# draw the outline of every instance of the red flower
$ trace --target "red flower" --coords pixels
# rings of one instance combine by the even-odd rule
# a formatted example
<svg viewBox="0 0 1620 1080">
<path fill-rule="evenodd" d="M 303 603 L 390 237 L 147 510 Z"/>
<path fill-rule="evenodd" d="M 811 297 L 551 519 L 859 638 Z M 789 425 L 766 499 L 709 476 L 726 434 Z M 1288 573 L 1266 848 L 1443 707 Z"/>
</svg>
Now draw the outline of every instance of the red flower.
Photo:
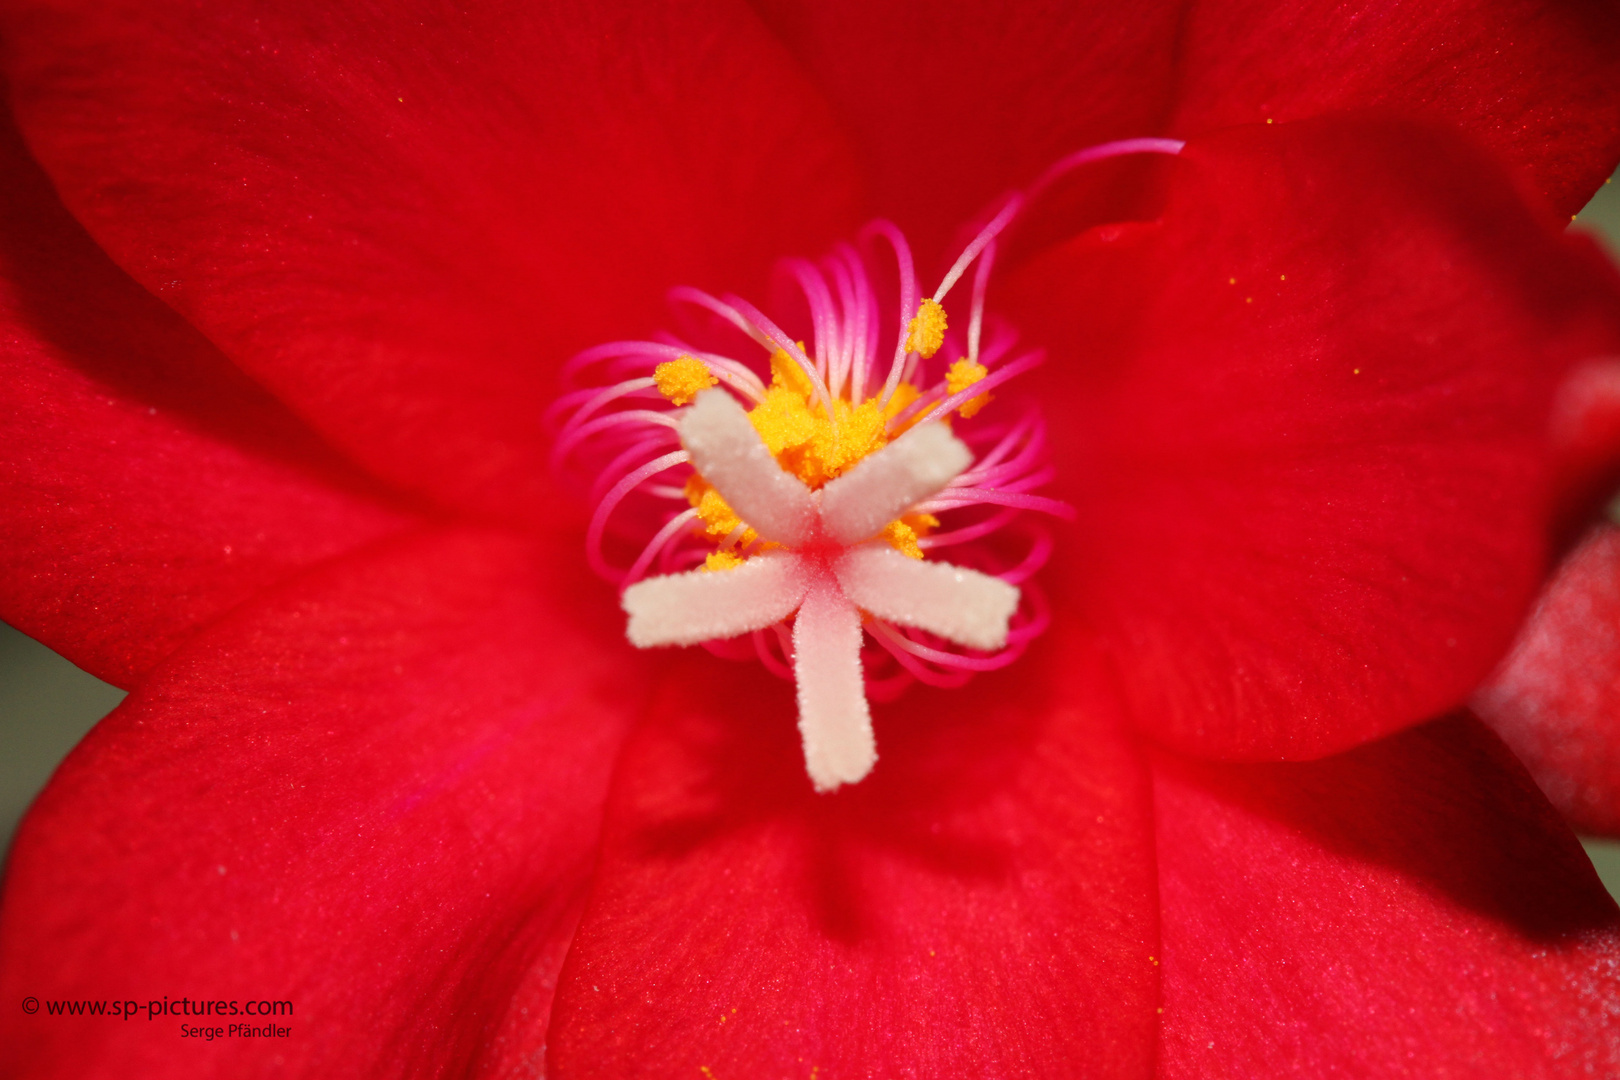
<svg viewBox="0 0 1620 1080">
<path fill-rule="evenodd" d="M 871 4 L 503 11 L 275 5 L 274 11 L 9 4 L 0 27 L 21 142 L 6 135 L 4 567 L 0 615 L 133 694 L 66 762 L 23 826 L 7 869 L 0 1000 L 135 999 L 136 1020 L 0 1011 L 7 1066 L 21 1076 L 531 1074 L 616 1076 L 1511 1074 L 1615 1070 L 1620 919 L 1567 830 L 1503 747 L 1466 713 L 1390 735 L 1455 707 L 1509 639 L 1543 560 L 1543 428 L 1557 371 L 1620 341 L 1608 272 L 1532 214 L 1495 163 L 1444 127 L 1336 116 L 1367 105 L 1463 128 L 1569 213 L 1620 158 L 1614 16 L 1526 2 L 1401 9 L 900 10 Z M 551 490 L 539 422 L 562 358 L 594 342 L 649 333 L 678 282 L 756 293 L 774 256 L 818 251 L 872 212 L 897 218 L 929 261 L 987 200 L 1077 146 L 1144 134 L 1189 140 L 1150 207 L 1134 173 L 1099 173 L 1028 234 L 1010 290 L 1024 335 L 1053 354 L 1040 377 L 1063 494 L 1080 512 L 1045 573 L 1058 617 L 1019 666 L 952 693 L 919 690 L 875 714 L 885 756 L 869 780 L 829 797 L 812 794 L 794 748 L 788 687 L 751 668 L 627 648 L 613 595 L 584 572 L 579 511 Z M 174 1002 L 292 1000 L 287 1038 L 182 1039 Z"/>
</svg>

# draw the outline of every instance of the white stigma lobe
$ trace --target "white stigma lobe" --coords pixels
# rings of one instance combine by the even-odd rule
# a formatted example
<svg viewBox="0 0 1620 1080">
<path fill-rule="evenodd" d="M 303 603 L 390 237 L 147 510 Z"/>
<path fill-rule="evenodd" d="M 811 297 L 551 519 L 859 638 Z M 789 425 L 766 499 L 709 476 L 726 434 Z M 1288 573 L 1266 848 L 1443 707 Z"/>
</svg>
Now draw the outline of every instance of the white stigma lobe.
<svg viewBox="0 0 1620 1080">
<path fill-rule="evenodd" d="M 890 622 L 924 630 L 971 649 L 995 649 L 1004 645 L 1020 590 L 996 578 L 951 564 L 913 560 L 879 543 L 864 543 L 915 504 L 938 493 L 972 463 L 972 452 L 941 424 L 921 425 L 882 448 L 816 493 L 779 466 L 737 402 L 722 389 L 700 392 L 678 428 L 695 467 L 747 524 L 783 548 L 756 555 L 735 569 L 713 572 L 701 570 L 646 579 L 629 586 L 622 596 L 631 643 L 639 647 L 694 644 L 766 628 L 797 612 L 793 633 L 794 669 L 807 771 L 818 792 L 863 779 L 875 764 L 876 753 L 860 662 L 862 610 Z"/>
</svg>

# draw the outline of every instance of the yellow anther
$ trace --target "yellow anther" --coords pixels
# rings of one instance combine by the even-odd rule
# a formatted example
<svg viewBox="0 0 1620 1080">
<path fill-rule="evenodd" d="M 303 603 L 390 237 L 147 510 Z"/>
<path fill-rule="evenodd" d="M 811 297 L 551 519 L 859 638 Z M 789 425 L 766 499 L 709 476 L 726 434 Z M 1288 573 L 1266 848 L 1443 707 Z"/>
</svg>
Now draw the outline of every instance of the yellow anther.
<svg viewBox="0 0 1620 1080">
<path fill-rule="evenodd" d="M 702 362 L 691 356 L 682 356 L 674 360 L 657 365 L 653 376 L 658 390 L 673 404 L 678 406 L 687 404 L 701 391 L 718 384 L 718 380 Z"/>
<path fill-rule="evenodd" d="M 888 442 L 887 419 L 894 411 L 882 409 L 874 398 L 854 407 L 844 398 L 834 402 L 832 420 L 817 400 L 814 388 L 801 368 L 781 349 L 772 356 L 773 379 L 763 402 L 749 412 L 751 422 L 778 463 L 814 489 L 853 466 L 857 462 Z"/>
<path fill-rule="evenodd" d="M 945 311 L 942 306 L 932 298 L 926 298 L 921 302 L 917 315 L 908 322 L 908 332 L 905 349 L 917 352 L 924 358 L 931 358 L 942 345 L 947 324 Z"/>
<path fill-rule="evenodd" d="M 855 405 L 841 397 L 834 401 L 831 420 L 805 370 L 780 348 L 771 356 L 772 380 L 763 400 L 749 412 L 750 421 L 778 463 L 812 488 L 818 488 L 886 445 L 905 425 L 888 428 L 894 417 L 922 396 L 911 382 L 899 383 L 886 406 L 874 397 Z M 746 555 L 778 547 L 760 538 L 701 475 L 694 473 L 686 482 L 684 493 L 706 533 L 725 549 L 709 553 L 702 569 L 709 571 L 729 570 L 746 562 Z M 881 536 L 898 551 L 914 559 L 925 558 L 919 541 L 940 523 L 929 514 L 907 514 L 887 525 Z M 983 377 L 986 369 L 974 364 L 978 374 L 961 375 L 967 361 L 959 361 L 948 378 L 966 378 L 965 387 Z M 668 365 L 661 365 L 658 374 L 688 358 Z"/>
<path fill-rule="evenodd" d="M 709 535 L 723 538 L 729 536 L 744 524 L 738 515 L 732 510 L 718 491 L 699 475 L 695 473 L 686 482 L 684 493 L 689 502 L 697 511 L 698 518 L 704 522 Z M 752 542 L 758 535 L 751 529 L 745 529 L 740 542 L 745 545 Z"/>
<path fill-rule="evenodd" d="M 784 349 L 778 348 L 772 355 L 770 361 L 773 386 L 783 386 L 804 397 L 809 398 L 815 394 L 814 384 L 802 366 Z M 805 349 L 804 341 L 797 343 L 801 352 Z"/>
<path fill-rule="evenodd" d="M 918 542 L 919 538 L 926 535 L 934 528 L 938 527 L 940 521 L 931 514 L 909 514 L 887 524 L 880 536 L 896 550 L 911 558 L 920 560 L 924 558 L 924 554 Z"/>
<path fill-rule="evenodd" d="M 892 419 L 920 397 L 921 393 L 916 386 L 908 382 L 901 382 L 896 387 L 894 392 L 891 396 L 888 404 L 884 409 L 885 418 Z"/>
<path fill-rule="evenodd" d="M 951 365 L 946 374 L 946 382 L 948 393 L 954 395 L 981 381 L 988 373 L 988 368 L 966 358 L 961 358 Z M 959 407 L 960 415 L 965 419 L 973 416 L 993 399 L 989 394 L 982 394 L 968 400 Z"/>
<path fill-rule="evenodd" d="M 708 554 L 702 569 L 707 572 L 716 572 L 732 569 L 742 565 L 746 560 L 729 551 L 715 551 Z"/>
<path fill-rule="evenodd" d="M 883 529 L 882 537 L 891 547 L 910 558 L 921 560 L 924 556 L 918 542 L 917 532 L 900 519 L 891 522 Z"/>
</svg>

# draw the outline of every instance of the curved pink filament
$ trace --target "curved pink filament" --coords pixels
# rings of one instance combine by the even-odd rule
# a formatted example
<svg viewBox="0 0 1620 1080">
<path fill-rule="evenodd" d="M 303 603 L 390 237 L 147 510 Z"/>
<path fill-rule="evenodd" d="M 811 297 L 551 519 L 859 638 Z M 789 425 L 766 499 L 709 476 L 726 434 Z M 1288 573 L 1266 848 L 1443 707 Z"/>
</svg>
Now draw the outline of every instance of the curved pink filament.
<svg viewBox="0 0 1620 1080">
<path fill-rule="evenodd" d="M 1027 200 L 1031 202 L 1064 175 L 1085 164 L 1120 156 L 1142 153 L 1153 153 L 1173 156 L 1179 154 L 1185 145 L 1184 141 L 1162 138 L 1132 138 L 1099 144 L 1071 153 L 1048 168 L 1026 191 Z"/>
<path fill-rule="evenodd" d="M 1032 541 L 1030 550 L 1018 564 L 994 575 L 1011 584 L 1021 586 L 1047 563 L 1055 545 L 1049 532 L 1044 529 L 1036 528 L 1032 530 Z"/>
<path fill-rule="evenodd" d="M 669 413 L 652 410 L 639 409 L 615 412 L 585 423 L 568 436 L 558 439 L 552 450 L 552 459 L 559 463 L 569 455 L 573 449 L 594 435 L 614 428 L 634 425 L 667 429 L 672 436 L 676 433 L 676 420 Z"/>
<path fill-rule="evenodd" d="M 862 237 L 867 238 L 874 235 L 883 237 L 893 249 L 898 266 L 900 299 L 898 338 L 894 357 L 880 396 L 880 402 L 885 405 L 900 382 L 901 374 L 907 356 L 906 343 L 909 334 L 908 325 L 911 318 L 915 316 L 920 299 L 918 295 L 912 253 L 902 233 L 890 222 L 879 220 L 871 223 L 862 230 Z"/>
<path fill-rule="evenodd" d="M 665 547 L 678 531 L 697 518 L 697 509 L 689 508 L 672 518 L 658 531 L 626 572 L 622 582 L 626 585 L 631 584 L 642 577 L 655 558 L 662 554 Z"/>
<path fill-rule="evenodd" d="M 586 542 L 587 558 L 593 570 L 607 580 L 622 584 L 624 575 L 610 567 L 601 551 L 601 542 L 608 518 L 612 512 L 633 489 L 645 479 L 675 465 L 687 462 L 690 456 L 683 449 L 662 456 L 629 473 L 613 487 L 597 506 L 587 529 Z"/>
<path fill-rule="evenodd" d="M 839 348 L 839 322 L 830 291 L 818 268 L 805 259 L 787 259 L 783 264 L 794 277 L 805 298 L 811 316 L 814 360 L 832 394 L 837 393 L 830 375 L 832 371 L 831 359 Z"/>
<path fill-rule="evenodd" d="M 830 421 L 834 419 L 833 400 L 826 384 L 816 366 L 799 346 L 793 341 L 771 320 L 747 301 L 735 296 L 728 296 L 726 300 L 753 322 L 767 338 L 797 363 L 812 383 Z"/>
<path fill-rule="evenodd" d="M 766 637 L 767 633 L 778 628 L 773 627 L 768 630 L 754 630 L 751 636 L 755 653 L 763 665 L 774 675 L 790 681 L 794 679 L 794 673 L 790 665 L 785 663 L 772 651 L 770 639 Z M 777 633 L 777 646 L 781 647 L 780 634 Z"/>
<path fill-rule="evenodd" d="M 978 382 L 946 398 L 931 409 L 917 423 L 925 423 L 957 408 L 968 401 L 991 390 L 1014 377 L 1038 366 L 1045 361 L 1045 350 L 1036 350 L 993 370 Z"/>
<path fill-rule="evenodd" d="M 733 325 L 762 347 L 770 351 L 773 347 L 768 337 L 746 317 L 729 304 L 703 291 L 687 286 L 678 286 L 671 289 L 667 295 L 671 302 L 684 302 L 707 310 Z"/>
<path fill-rule="evenodd" d="M 641 378 L 626 380 L 602 390 L 577 408 L 557 432 L 555 438 L 560 441 L 567 438 L 599 411 L 616 400 L 629 396 L 659 398 L 653 377 L 647 376 Z M 555 444 L 552 455 L 554 468 L 561 455 Z"/>
<path fill-rule="evenodd" d="M 868 632 L 911 676 L 929 686 L 952 689 L 962 687 L 971 679 L 972 673 L 967 671 L 939 672 L 922 661 L 909 649 L 901 636 L 886 624 L 876 620 L 871 620 L 864 624 Z"/>
<path fill-rule="evenodd" d="M 1016 193 L 1007 197 L 1003 206 L 964 249 L 943 279 L 933 298 L 938 302 L 942 301 L 969 266 L 995 239 L 1011 222 L 1024 206 L 1026 201 L 1025 197 Z"/>
<path fill-rule="evenodd" d="M 997 247 L 992 241 L 984 250 L 976 269 L 971 295 L 970 316 L 967 338 L 967 359 L 974 362 L 978 361 L 983 323 L 985 300 L 990 272 L 994 262 Z"/>
<path fill-rule="evenodd" d="M 919 538 L 917 542 L 920 548 L 925 551 L 970 542 L 999 531 L 1024 511 L 1017 508 L 1003 508 L 982 522 L 952 530 L 933 534 Z"/>
<path fill-rule="evenodd" d="M 1045 497 L 1006 492 L 993 489 L 974 488 L 955 492 L 948 498 L 938 498 L 919 504 L 916 509 L 920 512 L 940 512 L 982 504 L 1007 506 L 1044 513 L 1067 520 L 1074 520 L 1075 508 L 1062 501 Z"/>
<path fill-rule="evenodd" d="M 602 470 L 598 476 L 589 495 L 589 500 L 593 505 L 599 502 L 607 490 L 635 468 L 634 461 L 669 444 L 669 438 L 656 438 L 641 441 L 626 448 L 613 458 Z"/>
<path fill-rule="evenodd" d="M 885 624 L 881 624 L 892 635 L 891 642 L 905 653 L 933 664 L 968 672 L 996 670 L 1014 662 L 1024 650 L 1010 645 L 988 656 L 974 657 L 932 648 L 918 641 L 904 630 L 890 628 Z M 900 653 L 895 655 L 901 660 Z"/>
</svg>

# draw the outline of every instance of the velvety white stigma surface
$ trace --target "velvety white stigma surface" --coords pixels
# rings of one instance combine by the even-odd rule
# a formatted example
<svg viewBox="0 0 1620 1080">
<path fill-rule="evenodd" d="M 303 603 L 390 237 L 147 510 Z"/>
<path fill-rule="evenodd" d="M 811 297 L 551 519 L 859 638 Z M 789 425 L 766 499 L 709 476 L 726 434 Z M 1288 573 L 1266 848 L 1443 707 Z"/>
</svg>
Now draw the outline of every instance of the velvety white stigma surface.
<svg viewBox="0 0 1620 1080">
<path fill-rule="evenodd" d="M 685 645 L 735 636 L 775 624 L 797 611 L 792 634 L 800 725 L 808 774 L 817 790 L 828 791 L 866 777 L 877 759 L 860 658 L 863 613 L 921 629 L 973 649 L 1001 648 L 1019 600 L 1019 589 L 997 578 L 946 563 L 915 561 L 883 545 L 862 543 L 919 502 L 936 495 L 972 463 L 972 453 L 940 423 L 925 424 L 894 441 L 815 493 L 776 463 L 740 405 L 720 389 L 700 393 L 678 424 L 681 439 L 699 471 L 752 528 L 781 547 L 753 556 L 736 568 L 658 576 L 632 584 L 622 595 L 630 640 L 635 646 Z"/>
<path fill-rule="evenodd" d="M 622 595 L 621 604 L 629 616 L 627 635 L 632 644 L 642 648 L 665 645 L 688 645 L 736 636 L 765 628 L 791 616 L 799 607 L 809 585 L 801 560 L 785 552 L 766 552 L 723 574 L 700 570 L 651 578 L 630 586 Z"/>
<path fill-rule="evenodd" d="M 815 578 L 798 613 L 793 632 L 799 723 L 807 772 L 817 791 L 827 791 L 865 778 L 876 763 L 875 742 L 859 659 L 862 632 L 859 611 L 841 592 L 835 578 L 823 570 Z"/>
<path fill-rule="evenodd" d="M 880 451 L 855 465 L 849 472 L 827 483 L 821 493 L 821 518 L 829 539 L 846 546 L 870 538 L 917 503 L 939 491 L 973 462 L 972 452 L 941 423 L 927 423 L 909 431 Z"/>
<path fill-rule="evenodd" d="M 1001 579 L 947 563 L 915 561 L 884 545 L 865 545 L 847 551 L 833 565 L 842 592 L 852 603 L 878 617 L 897 624 L 921 629 L 967 647 L 987 651 L 1002 648 L 1006 643 L 1008 624 L 1019 602 L 1019 590 Z"/>
<path fill-rule="evenodd" d="M 810 541 L 819 524 L 814 494 L 800 480 L 780 467 L 756 431 L 743 407 L 724 390 L 712 389 L 699 394 L 678 426 L 680 438 L 698 472 L 713 484 L 739 516 L 766 539 L 792 548 Z"/>
</svg>

